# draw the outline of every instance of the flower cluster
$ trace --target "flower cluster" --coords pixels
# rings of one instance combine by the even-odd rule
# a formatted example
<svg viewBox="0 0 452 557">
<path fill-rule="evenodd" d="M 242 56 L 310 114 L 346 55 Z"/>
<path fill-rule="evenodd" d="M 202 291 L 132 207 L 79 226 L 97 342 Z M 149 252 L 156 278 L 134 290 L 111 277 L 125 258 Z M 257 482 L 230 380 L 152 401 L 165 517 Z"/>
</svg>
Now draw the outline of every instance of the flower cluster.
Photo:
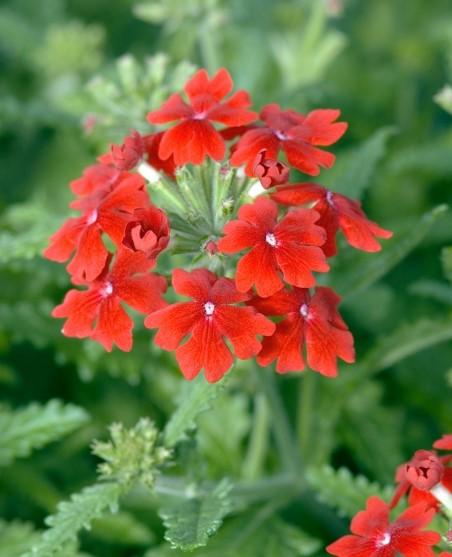
<svg viewBox="0 0 452 557">
<path fill-rule="evenodd" d="M 365 510 L 358 513 L 351 522 L 351 535 L 346 535 L 327 547 L 328 553 L 337 557 L 395 557 L 399 555 L 406 557 L 432 557 L 436 555 L 432 547 L 441 542 L 442 538 L 439 532 L 424 530 L 432 521 L 436 513 L 444 514 L 447 520 L 452 519 L 452 442 L 452 433 L 433 443 L 434 448 L 444 451 L 450 451 L 448 455 L 439 456 L 434 450 L 421 450 L 416 452 L 410 461 L 400 466 L 396 475 L 396 480 L 399 484 L 392 500 L 389 504 L 374 496 L 369 498 Z M 390 513 L 406 493 L 408 506 L 392 523 L 389 518 Z M 444 532 L 443 540 L 445 544 L 452 544 L 452 530 Z M 452 557 L 452 552 L 441 552 L 439 557 Z"/>
<path fill-rule="evenodd" d="M 370 252 L 381 250 L 378 240 L 392 235 L 366 217 L 359 202 L 310 182 L 290 183 L 290 173 L 295 170 L 314 177 L 334 164 L 335 156 L 324 148 L 336 143 L 347 130 L 338 110 L 321 109 L 302 114 L 270 103 L 258 113 L 252 111 L 250 95 L 243 89 L 232 94 L 233 80 L 224 68 L 211 77 L 201 69 L 185 85 L 183 94 L 173 93 L 161 107 L 147 114 L 148 123 L 158 127 L 145 136 L 133 131 L 70 185 L 76 198 L 70 205 L 79 215 L 69 218 L 50 240 L 44 256 L 56 262 L 66 262 L 73 284 L 85 289 L 71 289 L 52 315 L 66 319 L 62 332 L 68 337 L 89 338 L 99 342 L 109 351 L 115 345 L 126 351 L 131 349 L 133 321 L 123 304 L 145 315 L 144 327 L 157 330 L 154 341 L 161 349 L 175 351 L 177 361 L 186 379 L 193 379 L 202 369 L 210 382 L 218 381 L 231 367 L 235 358 L 254 358 L 265 367 L 275 360 L 278 373 L 303 370 L 305 366 L 326 376 L 337 376 L 337 360 L 354 363 L 353 337 L 337 308 L 341 298 L 329 287 L 316 287 L 316 274 L 329 272 L 329 258 L 337 254 L 336 237 L 340 228 L 351 247 Z M 157 260 L 163 249 L 178 255 L 183 268 L 161 267 L 156 275 Z M 189 299 L 170 303 L 162 297 L 169 285 L 175 294 Z"/>
</svg>

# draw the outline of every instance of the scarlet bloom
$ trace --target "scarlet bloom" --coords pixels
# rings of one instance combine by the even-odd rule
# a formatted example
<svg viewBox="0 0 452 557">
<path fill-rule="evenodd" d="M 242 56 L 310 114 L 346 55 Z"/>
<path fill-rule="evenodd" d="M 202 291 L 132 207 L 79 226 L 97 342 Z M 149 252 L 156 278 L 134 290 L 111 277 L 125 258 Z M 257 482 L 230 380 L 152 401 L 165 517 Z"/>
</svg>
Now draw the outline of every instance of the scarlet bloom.
<svg viewBox="0 0 452 557">
<path fill-rule="evenodd" d="M 115 168 L 111 166 L 106 166 L 102 164 L 95 164 L 87 167 L 83 172 L 81 177 L 71 182 L 70 185 L 72 191 L 75 195 L 80 196 L 90 195 L 97 190 L 112 187 L 124 174 L 119 171 Z"/>
<path fill-rule="evenodd" d="M 133 130 L 130 135 L 126 136 L 121 145 L 111 145 L 110 150 L 107 154 L 100 156 L 98 160 L 104 164 L 110 164 L 119 170 L 124 171 L 132 170 L 137 165 L 144 155 L 144 141 L 142 136 L 135 130 Z"/>
<path fill-rule="evenodd" d="M 306 348 L 308 366 L 313 370 L 329 377 L 337 376 L 337 357 L 349 363 L 353 363 L 355 359 L 353 336 L 337 310 L 340 299 L 330 288 L 318 287 L 312 297 L 307 289 L 294 288 L 290 291 L 282 290 L 268 298 L 255 298 L 251 303 L 259 311 L 265 315 L 284 316 L 286 317 L 276 325 L 276 332 L 271 337 L 264 339 L 262 349 L 257 358 L 258 363 L 263 366 L 267 366 L 276 359 L 276 372 L 283 373 L 294 371 L 302 371 L 305 367 L 303 353 Z"/>
<path fill-rule="evenodd" d="M 107 351 L 111 351 L 114 344 L 124 351 L 130 351 L 132 347 L 132 336 L 133 322 L 122 306 L 121 301 L 141 313 L 147 313 L 166 306 L 162 296 L 166 289 L 166 280 L 162 277 L 148 272 L 153 263 L 143 254 L 124 249 L 119 251 L 111 268 L 108 261 L 101 275 L 93 283 L 87 284 L 88 289 L 83 291 L 72 289 L 66 295 L 62 304 L 54 308 L 51 316 L 59 318 L 67 318 L 62 331 L 65 336 L 80 338 L 90 338 L 100 343 Z"/>
<path fill-rule="evenodd" d="M 159 157 L 165 160 L 173 155 L 176 167 L 187 163 L 201 164 L 207 155 L 217 161 L 223 159 L 226 147 L 224 140 L 211 122 L 216 122 L 230 126 L 242 126 L 250 123 L 256 119 L 257 115 L 248 109 L 251 103 L 248 93 L 243 90 L 238 91 L 227 100 L 222 100 L 232 91 L 233 83 L 230 75 L 226 69 L 221 68 L 211 80 L 204 69 L 199 70 L 187 83 L 184 88 L 189 100 L 188 105 L 179 94 L 173 94 L 158 110 L 148 113 L 147 118 L 151 124 L 162 124 L 176 121 L 180 122 L 164 132 L 159 149 Z"/>
<path fill-rule="evenodd" d="M 279 150 L 283 150 L 290 165 L 309 175 L 318 175 L 321 167 L 330 168 L 336 159 L 334 155 L 316 147 L 331 145 L 338 141 L 345 132 L 348 126 L 346 122 L 335 122 L 340 115 L 340 110 L 324 109 L 314 110 L 305 115 L 292 110 L 282 110 L 278 104 L 269 104 L 264 107 L 259 114 L 265 125 L 248 131 L 243 134 L 233 152 L 231 159 L 231 164 L 237 166 L 246 164 L 246 172 L 249 176 L 253 176 L 253 165 L 256 155 L 264 148 L 267 152 L 267 157 L 271 159 L 278 159 Z"/>
<path fill-rule="evenodd" d="M 257 177 L 264 188 L 268 189 L 277 185 L 283 184 L 288 181 L 290 170 L 288 166 L 279 161 L 267 158 L 265 149 L 259 152 L 254 161 L 253 170 L 253 175 Z"/>
<path fill-rule="evenodd" d="M 200 269 L 189 272 L 179 269 L 174 269 L 172 277 L 173 288 L 178 294 L 192 298 L 193 301 L 176 303 L 150 314 L 145 321 L 146 327 L 159 329 L 155 337 L 155 343 L 163 349 L 176 351 L 176 358 L 185 377 L 190 380 L 197 376 L 203 367 L 208 382 L 215 382 L 222 378 L 233 363 L 233 356 L 225 341 L 228 340 L 236 356 L 242 360 L 255 356 L 261 348 L 261 343 L 255 336 L 262 335 L 272 335 L 276 326 L 253 308 L 234 305 L 248 300 L 248 295 L 238 292 L 232 280 L 227 278 L 219 278 L 213 273 L 205 269 Z M 180 343 L 187 337 L 185 344 Z"/>
<path fill-rule="evenodd" d="M 444 450 L 452 451 L 452 434 L 444 434 L 441 439 L 437 440 L 433 445 L 433 447 L 437 449 Z"/>
<path fill-rule="evenodd" d="M 276 192 L 272 194 L 272 199 L 283 205 L 295 206 L 315 203 L 314 208 L 321 215 L 317 225 L 324 227 L 327 234 L 327 239 L 323 247 L 325 254 L 329 257 L 337 254 L 336 241 L 336 234 L 340 228 L 351 246 L 367 252 L 376 252 L 382 249 L 376 238 L 389 239 L 393 233 L 380 227 L 376 223 L 368 219 L 362 209 L 360 203 L 345 196 L 331 191 L 319 185 L 312 183 L 302 183 L 279 187 Z"/>
<path fill-rule="evenodd" d="M 441 538 L 437 532 L 422 530 L 432 521 L 434 510 L 426 510 L 422 504 L 407 509 L 393 522 L 389 523 L 389 514 L 390 510 L 387 504 L 378 497 L 372 496 L 367 501 L 366 510 L 358 513 L 351 522 L 351 532 L 355 535 L 347 535 L 329 545 L 326 549 L 329 554 L 339 557 L 395 557 L 399 555 L 406 557 L 434 557 L 435 553 L 431 547 L 439 542 Z"/>
<path fill-rule="evenodd" d="M 122 242 L 124 246 L 134 251 L 143 252 L 148 259 L 155 260 L 158 256 L 168 245 L 170 238 L 170 229 L 167 217 L 163 211 L 154 205 L 150 205 L 146 208 L 140 208 L 135 210 L 125 229 L 124 238 Z"/>
<path fill-rule="evenodd" d="M 106 233 L 117 246 L 121 245 L 127 224 L 130 220 L 136 207 L 142 207 L 148 205 L 148 197 L 145 191 L 145 183 L 142 177 L 136 174 L 125 174 L 123 178 L 115 182 L 113 186 L 101 186 L 90 195 L 85 196 L 71 203 L 71 207 L 81 212 L 81 216 L 69 218 L 57 232 L 51 237 L 49 246 L 44 252 L 44 256 L 52 261 L 63 262 L 68 260 L 75 251 L 75 255 L 67 268 L 75 282 L 90 282 L 96 279 L 105 266 L 108 256 L 108 251 L 103 242 L 102 233 Z"/>
<path fill-rule="evenodd" d="M 310 209 L 299 209 L 291 212 L 278 222 L 278 206 L 268 198 L 260 197 L 252 204 L 242 206 L 238 213 L 239 219 L 230 221 L 224 227 L 225 236 L 218 241 L 219 251 L 229 254 L 237 253 L 247 248 L 252 248 L 238 263 L 235 277 L 237 289 L 241 292 L 247 292 L 254 284 L 259 296 L 264 297 L 272 295 L 284 286 L 281 275 L 286 283 L 303 288 L 314 287 L 315 278 L 311 271 L 325 272 L 330 270 L 321 247 L 325 241 L 325 231 L 315 224 L 319 218 L 319 214 Z"/>
</svg>

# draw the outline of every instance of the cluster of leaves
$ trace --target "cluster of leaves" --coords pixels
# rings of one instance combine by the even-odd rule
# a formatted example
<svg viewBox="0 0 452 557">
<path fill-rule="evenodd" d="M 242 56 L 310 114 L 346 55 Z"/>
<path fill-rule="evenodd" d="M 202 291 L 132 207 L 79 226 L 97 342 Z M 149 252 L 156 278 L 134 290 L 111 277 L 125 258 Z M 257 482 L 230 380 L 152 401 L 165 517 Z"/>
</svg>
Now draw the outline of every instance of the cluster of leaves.
<svg viewBox="0 0 452 557">
<path fill-rule="evenodd" d="M 8 0 L 0 8 L 0 248 L 0 467 L 0 557 L 133 555 L 151 557 L 185 554 L 230 557 L 324 555 L 324 545 L 343 532 L 347 521 L 370 493 L 387 497 L 396 465 L 452 427 L 449 401 L 452 384 L 452 215 L 445 205 L 450 199 L 452 128 L 449 114 L 452 77 L 452 40 L 448 0 L 393 2 L 290 0 L 236 0 L 106 1 Z M 324 106 L 340 106 L 351 129 L 335 168 L 318 181 L 353 197 L 361 197 L 369 214 L 396 232 L 380 254 L 370 256 L 345 249 L 330 279 L 344 299 L 343 314 L 356 335 L 358 362 L 333 383 L 309 374 L 278 379 L 239 364 L 226 384 L 210 386 L 204 382 L 182 383 L 170 357 L 156 350 L 138 329 L 135 352 L 105 354 L 96 345 L 64 339 L 48 314 L 67 286 L 64 273 L 39 257 L 46 240 L 64 213 L 68 181 L 111 141 L 123 135 L 183 82 L 194 65 L 229 67 L 238 85 L 248 88 L 259 105 L 272 99 L 301 110 Z M 112 441 L 95 443 L 93 452 L 103 460 L 98 477 L 89 447 L 94 438 L 104 439 L 111 423 Z"/>
</svg>

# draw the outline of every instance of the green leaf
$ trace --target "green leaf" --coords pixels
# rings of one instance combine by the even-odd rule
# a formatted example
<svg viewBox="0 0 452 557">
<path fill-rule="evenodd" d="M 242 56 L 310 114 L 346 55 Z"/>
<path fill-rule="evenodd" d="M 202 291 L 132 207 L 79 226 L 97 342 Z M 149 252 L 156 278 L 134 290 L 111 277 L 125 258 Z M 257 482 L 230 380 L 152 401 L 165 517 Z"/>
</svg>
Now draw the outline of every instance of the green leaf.
<svg viewBox="0 0 452 557">
<path fill-rule="evenodd" d="M 452 282 L 452 246 L 447 246 L 442 249 L 441 256 L 443 271 L 446 278 L 451 282 Z"/>
<path fill-rule="evenodd" d="M 452 86 L 447 83 L 434 97 L 434 101 L 446 111 L 452 114 Z"/>
<path fill-rule="evenodd" d="M 8 523 L 0 519 L 0 557 L 19 557 L 33 545 L 40 538 L 39 533 L 34 530 L 32 524 L 16 521 Z"/>
<path fill-rule="evenodd" d="M 93 521 L 110 512 L 116 511 L 123 488 L 117 484 L 108 482 L 97 484 L 86 488 L 78 494 L 73 495 L 69 501 L 62 502 L 58 505 L 56 514 L 50 516 L 46 519 L 46 523 L 49 527 L 43 534 L 40 539 L 24 557 L 51 557 L 57 554 L 63 547 L 75 541 L 80 530 L 90 528 Z"/>
<path fill-rule="evenodd" d="M 233 485 L 225 478 L 209 493 L 201 496 L 194 496 L 188 500 L 175 499 L 161 508 L 159 512 L 166 528 L 165 539 L 170 542 L 172 547 L 187 550 L 192 550 L 206 545 L 210 537 L 216 533 L 224 518 L 231 511 L 230 493 Z"/>
<path fill-rule="evenodd" d="M 131 514 L 126 512 L 119 512 L 116 514 L 111 514 L 95 520 L 92 525 L 92 534 L 97 538 L 112 544 L 127 545 L 150 545 L 154 540 L 155 536 L 148 526 L 141 522 Z"/>
<path fill-rule="evenodd" d="M 428 279 L 422 279 L 410 285 L 409 290 L 412 293 L 418 296 L 431 299 L 447 305 L 452 306 L 452 287 L 450 284 Z"/>
<path fill-rule="evenodd" d="M 353 476 L 347 468 L 333 469 L 329 464 L 322 467 L 310 468 L 307 472 L 307 480 L 310 485 L 316 492 L 319 500 L 331 507 L 336 508 L 341 515 L 350 517 L 360 510 L 364 509 L 367 498 L 373 495 L 376 495 L 387 501 L 391 498 L 392 488 L 382 488 L 378 483 L 371 483 L 368 479 L 361 475 Z"/>
<path fill-rule="evenodd" d="M 164 430 L 164 442 L 167 447 L 173 447 L 186 436 L 186 432 L 191 429 L 195 428 L 195 420 L 200 413 L 209 409 L 213 400 L 218 396 L 219 392 L 223 389 L 224 381 L 213 384 L 208 383 L 204 377 L 199 375 L 192 383 L 184 383 L 180 399 L 181 400 L 176 411 L 171 417 Z"/>
<path fill-rule="evenodd" d="M 383 127 L 378 130 L 368 139 L 359 146 L 348 153 L 343 154 L 339 157 L 335 166 L 324 178 L 324 183 L 333 190 L 353 198 L 357 199 L 361 198 L 364 192 L 370 185 L 379 164 L 386 153 L 388 140 L 396 133 L 395 127 Z"/>
<path fill-rule="evenodd" d="M 8 465 L 16 458 L 28 456 L 33 450 L 59 439 L 78 428 L 88 420 L 88 416 L 84 410 L 71 404 L 65 405 L 60 401 L 53 400 L 44 405 L 32 404 L 23 409 L 14 411 L 0 410 L 0 465 Z"/>
<path fill-rule="evenodd" d="M 418 223 L 411 222 L 406 224 L 403 228 L 395 231 L 392 239 L 384 242 L 382 251 L 370 254 L 356 251 L 348 251 L 342 257 L 338 257 L 330 277 L 330 282 L 343 298 L 350 297 L 374 283 L 386 274 L 420 243 L 432 227 L 439 219 L 445 215 L 448 209 L 447 205 L 441 205 L 424 215 Z"/>
</svg>

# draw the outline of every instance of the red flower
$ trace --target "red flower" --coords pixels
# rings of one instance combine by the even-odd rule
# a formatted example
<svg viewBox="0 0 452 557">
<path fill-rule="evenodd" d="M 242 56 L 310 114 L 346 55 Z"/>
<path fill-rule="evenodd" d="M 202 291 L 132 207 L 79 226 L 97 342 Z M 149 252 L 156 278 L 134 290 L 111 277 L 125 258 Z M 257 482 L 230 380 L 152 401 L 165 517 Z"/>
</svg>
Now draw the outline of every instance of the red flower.
<svg viewBox="0 0 452 557">
<path fill-rule="evenodd" d="M 257 154 L 253 164 L 253 175 L 257 177 L 264 188 L 268 189 L 277 185 L 283 184 L 288 181 L 290 170 L 285 164 L 279 161 L 267 158 L 265 149 Z"/>
<path fill-rule="evenodd" d="M 321 247 L 325 240 L 325 231 L 315 224 L 320 216 L 312 209 L 300 209 L 289 213 L 277 223 L 278 206 L 268 198 L 260 197 L 252 205 L 243 205 L 238 213 L 239 220 L 229 221 L 224 228 L 225 236 L 218 241 L 219 251 L 229 254 L 237 253 L 247 248 L 253 248 L 238 262 L 236 274 L 237 289 L 241 292 L 247 292 L 254 284 L 259 296 L 268 297 L 282 288 L 284 284 L 280 277 L 280 273 L 288 284 L 304 288 L 314 287 L 315 281 L 312 271 L 325 272 L 330 270 Z"/>
<path fill-rule="evenodd" d="M 247 300 L 250 296 L 237 292 L 233 280 L 226 278 L 219 278 L 213 273 L 203 268 L 190 272 L 177 268 L 173 273 L 173 288 L 179 294 L 193 298 L 193 301 L 176 303 L 149 315 L 144 322 L 148 328 L 160 328 L 155 337 L 156 344 L 166 350 L 175 350 L 178 363 L 185 377 L 190 380 L 197 376 L 203 367 L 208 381 L 215 382 L 222 378 L 233 363 L 233 357 L 225 341 L 227 337 L 236 356 L 242 360 L 255 356 L 261 348 L 261 344 L 256 335 L 272 335 L 276 326 L 253 308 L 233 305 Z M 182 340 L 188 336 L 188 340 L 181 345 Z"/>
<path fill-rule="evenodd" d="M 111 165 L 120 170 L 125 171 L 132 170 L 137 165 L 144 155 L 144 143 L 143 138 L 136 130 L 132 130 L 131 134 L 125 137 L 121 145 L 111 145 L 109 152 L 99 157 L 98 159 L 102 164 Z"/>
<path fill-rule="evenodd" d="M 173 154 L 175 163 L 178 166 L 188 163 L 201 164 L 207 155 L 216 160 L 221 160 L 225 153 L 225 142 L 211 122 L 217 122 L 230 126 L 240 126 L 248 124 L 255 120 L 258 115 L 248 110 L 251 103 L 248 93 L 242 90 L 238 91 L 226 101 L 221 102 L 231 91 L 233 87 L 232 79 L 226 69 L 221 68 L 211 80 L 204 69 L 199 70 L 187 83 L 184 88 L 191 104 L 186 103 L 179 94 L 173 94 L 158 110 L 148 113 L 147 118 L 150 123 L 161 124 L 176 121 L 181 122 L 164 132 L 159 149 L 159 158 L 166 160 Z"/>
<path fill-rule="evenodd" d="M 106 166 L 102 164 L 97 164 L 86 167 L 81 177 L 71 182 L 70 185 L 72 191 L 75 195 L 82 196 L 89 195 L 99 189 L 113 187 L 114 185 L 124 174 L 120 172 L 115 168 L 110 166 Z"/>
<path fill-rule="evenodd" d="M 340 227 L 350 245 L 358 249 L 368 252 L 378 252 L 381 247 L 376 238 L 388 239 L 392 236 L 391 232 L 380 227 L 374 222 L 369 220 L 361 208 L 360 203 L 345 196 L 328 190 L 322 186 L 312 183 L 302 183 L 279 187 L 276 192 L 272 194 L 272 199 L 284 205 L 301 205 L 315 203 L 314 208 L 321 216 L 317 224 L 325 229 L 327 233 L 327 239 L 323 249 L 327 257 L 337 254 L 336 243 L 336 233 Z"/>
<path fill-rule="evenodd" d="M 438 457 L 434 451 L 418 450 L 410 461 L 400 466 L 396 473 L 396 479 L 398 486 L 390 503 L 390 507 L 394 508 L 403 496 L 408 494 L 408 502 L 410 506 L 423 503 L 426 508 L 432 508 L 438 511 L 440 507 L 438 500 L 430 490 L 441 482 L 448 490 L 452 491 L 452 468 L 445 467 L 450 457 Z"/>
<path fill-rule="evenodd" d="M 124 351 L 130 351 L 132 347 L 132 337 L 133 321 L 124 310 L 121 304 L 123 302 L 141 313 L 147 313 L 166 306 L 162 296 L 166 289 L 166 282 L 164 278 L 148 272 L 152 264 L 142 253 L 137 253 L 127 250 L 119 250 L 110 271 L 108 262 L 103 272 L 93 283 L 87 284 L 88 289 L 83 291 L 73 289 L 67 293 L 62 304 L 54 308 L 51 316 L 59 318 L 67 318 L 62 331 L 67 337 L 90 338 L 102 344 L 107 351 L 111 351 L 114 344 Z"/>
<path fill-rule="evenodd" d="M 142 207 L 148 205 L 148 199 L 143 178 L 138 175 L 125 174 L 123 178 L 112 187 L 100 187 L 91 194 L 72 202 L 70 206 L 83 214 L 79 217 L 69 218 L 63 226 L 50 238 L 50 245 L 44 252 L 44 256 L 52 261 L 62 262 L 67 261 L 75 250 L 75 255 L 67 268 L 75 282 L 90 282 L 96 279 L 105 266 L 108 256 L 108 252 L 102 240 L 102 233 L 107 234 L 118 247 L 122 242 L 127 224 L 131 219 L 133 211 L 138 207 Z"/>
<path fill-rule="evenodd" d="M 326 547 L 327 552 L 338 557 L 395 557 L 399 555 L 406 557 L 434 557 L 434 553 L 431 547 L 439 542 L 441 538 L 437 532 L 421 530 L 431 522 L 434 514 L 433 510 L 425 510 L 424 505 L 417 505 L 406 510 L 393 522 L 389 523 L 389 506 L 377 497 L 370 497 L 367 501 L 366 510 L 358 513 L 351 522 L 351 532 L 355 535 L 347 535 Z"/>
<path fill-rule="evenodd" d="M 159 155 L 159 150 L 161 142 L 165 132 L 159 132 L 154 134 L 150 134 L 143 137 L 145 150 L 145 159 L 155 170 L 163 172 L 173 179 L 175 176 L 176 166 L 173 155 L 163 160 Z"/>
<path fill-rule="evenodd" d="M 348 125 L 344 122 L 334 122 L 340 115 L 340 110 L 323 109 L 315 110 L 305 115 L 292 110 L 281 110 L 278 104 L 268 104 L 261 110 L 260 117 L 266 124 L 246 132 L 239 141 L 231 158 L 231 164 L 238 166 L 246 163 L 246 173 L 252 177 L 253 162 L 257 154 L 263 149 L 267 150 L 268 158 L 277 159 L 280 150 L 284 151 L 290 165 L 310 175 L 318 175 L 321 167 L 331 168 L 335 160 L 335 156 L 328 152 L 317 148 L 314 146 L 328 146 L 338 141 L 346 131 Z"/>
<path fill-rule="evenodd" d="M 324 287 L 318 287 L 312 297 L 307 289 L 294 288 L 289 291 L 283 289 L 267 299 L 257 298 L 250 303 L 259 311 L 265 315 L 285 315 L 284 319 L 277 324 L 275 333 L 271 337 L 264 339 L 262 349 L 257 358 L 258 363 L 263 366 L 267 366 L 276 359 L 277 361 L 276 372 L 302 371 L 305 367 L 303 356 L 304 347 L 306 347 L 308 365 L 312 370 L 317 371 L 326 376 L 333 377 L 337 375 L 337 357 L 349 363 L 353 363 L 355 358 L 352 334 L 336 309 L 340 299 L 331 289 Z"/>
<path fill-rule="evenodd" d="M 152 204 L 148 208 L 135 209 L 132 219 L 127 225 L 124 234 L 123 245 L 134 251 L 143 252 L 148 259 L 155 260 L 160 253 L 167 247 L 170 239 L 170 230 L 168 220 L 164 212 Z"/>
<path fill-rule="evenodd" d="M 441 439 L 437 440 L 433 445 L 433 447 L 437 449 L 444 450 L 452 451 L 452 434 L 444 434 Z"/>
</svg>

